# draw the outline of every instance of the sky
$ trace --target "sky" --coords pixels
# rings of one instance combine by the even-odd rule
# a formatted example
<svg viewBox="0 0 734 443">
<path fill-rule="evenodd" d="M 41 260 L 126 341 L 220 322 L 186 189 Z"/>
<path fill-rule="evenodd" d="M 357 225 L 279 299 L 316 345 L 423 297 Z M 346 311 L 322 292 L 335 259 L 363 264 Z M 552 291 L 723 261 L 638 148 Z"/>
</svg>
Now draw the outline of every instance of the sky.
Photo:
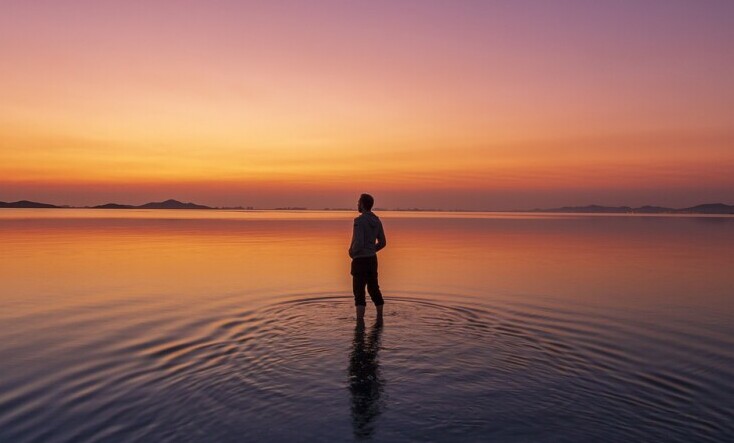
<svg viewBox="0 0 734 443">
<path fill-rule="evenodd" d="M 136 204 L 172 198 L 215 206 L 306 207 L 353 207 L 361 192 L 373 193 L 378 207 L 504 210 L 591 204 L 688 206 L 709 202 L 734 203 L 734 1 L 680 1 L 361 1 L 26 1 L 2 0 L 0 19 L 0 201 L 31 200 L 59 204 L 92 205 L 110 202 Z"/>
</svg>

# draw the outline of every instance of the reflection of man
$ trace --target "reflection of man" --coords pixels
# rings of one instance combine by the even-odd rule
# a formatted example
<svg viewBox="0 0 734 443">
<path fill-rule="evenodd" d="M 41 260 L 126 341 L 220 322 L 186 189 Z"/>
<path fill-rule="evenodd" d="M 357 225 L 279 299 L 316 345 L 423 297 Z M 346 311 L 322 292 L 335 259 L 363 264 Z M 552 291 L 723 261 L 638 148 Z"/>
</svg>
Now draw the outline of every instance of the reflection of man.
<svg viewBox="0 0 734 443">
<path fill-rule="evenodd" d="M 379 370 L 378 355 L 382 325 L 377 322 L 372 329 L 367 340 L 365 340 L 365 329 L 363 323 L 358 323 L 355 329 L 355 333 L 352 352 L 350 356 L 349 375 L 349 387 L 351 395 L 351 408 L 354 434 L 357 439 L 370 438 L 374 432 L 374 422 L 381 412 L 380 398 L 383 388 L 383 384 Z"/>
<path fill-rule="evenodd" d="M 353 290 L 356 308 L 357 322 L 363 322 L 366 304 L 365 297 L 365 285 L 377 311 L 377 321 L 381 323 L 382 319 L 384 301 L 380 292 L 377 275 L 377 252 L 386 246 L 386 241 L 381 221 L 371 210 L 374 203 L 373 197 L 368 194 L 362 194 L 358 202 L 358 211 L 362 214 L 355 218 L 352 240 L 349 250 L 349 254 L 352 259 L 351 272 L 353 279 Z"/>
</svg>

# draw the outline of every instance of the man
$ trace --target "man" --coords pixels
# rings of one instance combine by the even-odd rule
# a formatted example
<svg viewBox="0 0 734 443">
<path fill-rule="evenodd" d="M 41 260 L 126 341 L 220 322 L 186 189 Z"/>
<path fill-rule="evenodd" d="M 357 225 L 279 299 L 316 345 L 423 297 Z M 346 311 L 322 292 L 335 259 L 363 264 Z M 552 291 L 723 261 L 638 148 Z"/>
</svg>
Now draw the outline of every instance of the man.
<svg viewBox="0 0 734 443">
<path fill-rule="evenodd" d="M 377 252 L 387 246 L 383 228 L 380 219 L 370 211 L 375 203 L 372 196 L 368 194 L 361 194 L 358 203 L 358 211 L 362 214 L 355 218 L 352 240 L 349 250 L 349 254 L 352 259 L 351 268 L 351 274 L 353 278 L 353 290 L 356 309 L 357 322 L 363 322 L 366 305 L 365 290 L 366 285 L 370 296 L 376 307 L 377 313 L 376 321 L 381 324 L 382 318 L 384 301 L 378 285 L 377 268 Z"/>
</svg>

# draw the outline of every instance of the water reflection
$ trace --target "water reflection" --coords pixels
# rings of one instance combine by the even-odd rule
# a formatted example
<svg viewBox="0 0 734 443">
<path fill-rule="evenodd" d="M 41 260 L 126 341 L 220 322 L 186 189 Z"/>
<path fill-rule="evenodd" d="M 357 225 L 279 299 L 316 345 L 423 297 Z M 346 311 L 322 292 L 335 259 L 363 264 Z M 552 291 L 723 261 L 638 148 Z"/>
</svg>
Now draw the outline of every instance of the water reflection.
<svg viewBox="0 0 734 443">
<path fill-rule="evenodd" d="M 378 357 L 382 328 L 382 323 L 375 323 L 367 336 L 363 322 L 358 322 L 355 331 L 348 372 L 349 378 L 349 388 L 351 395 L 351 410 L 354 436 L 358 439 L 370 438 L 375 431 L 375 423 L 383 408 L 381 397 L 384 387 L 384 382 L 381 377 Z"/>
<path fill-rule="evenodd" d="M 56 210 L 16 216 L 1 210 L 0 227 L 0 442 L 73 441 L 236 441 L 239 435 L 258 441 L 548 441 L 730 441 L 734 431 L 734 277 L 734 218 L 648 217 L 514 217 L 459 218 L 457 214 L 385 214 L 394 241 L 381 258 L 381 278 L 390 291 L 388 334 L 370 327 L 355 330 L 346 246 L 349 242 L 351 213 L 331 215 L 245 214 L 236 219 L 205 210 L 207 219 L 187 218 L 181 212 L 109 212 L 111 219 L 96 211 Z"/>
</svg>

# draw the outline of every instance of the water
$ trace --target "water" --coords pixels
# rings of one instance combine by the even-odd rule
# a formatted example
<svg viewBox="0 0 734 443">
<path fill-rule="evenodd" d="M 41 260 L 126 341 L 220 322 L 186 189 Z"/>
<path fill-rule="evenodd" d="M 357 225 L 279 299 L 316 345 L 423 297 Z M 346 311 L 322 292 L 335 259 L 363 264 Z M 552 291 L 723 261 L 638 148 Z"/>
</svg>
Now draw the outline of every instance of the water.
<svg viewBox="0 0 734 443">
<path fill-rule="evenodd" d="M 366 328 L 355 327 L 347 254 L 353 213 L 319 212 L 7 210 L 0 211 L 0 442 L 51 441 L 385 441 L 726 441 L 734 431 L 734 217 L 606 216 L 438 213 L 382 213 L 389 246 L 380 253 L 380 280 L 387 301 L 384 327 L 372 327 L 374 308 L 368 303 Z"/>
</svg>

